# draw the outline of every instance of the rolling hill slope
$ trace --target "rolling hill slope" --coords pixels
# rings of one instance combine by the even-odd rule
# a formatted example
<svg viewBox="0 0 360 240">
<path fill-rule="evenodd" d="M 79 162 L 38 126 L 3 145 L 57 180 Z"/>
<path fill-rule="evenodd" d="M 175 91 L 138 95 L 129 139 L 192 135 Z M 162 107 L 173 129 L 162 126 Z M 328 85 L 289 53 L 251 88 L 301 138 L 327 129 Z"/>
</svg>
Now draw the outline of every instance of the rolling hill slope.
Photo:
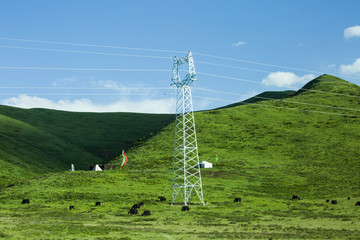
<svg viewBox="0 0 360 240">
<path fill-rule="evenodd" d="M 243 187 L 261 194 L 283 195 L 292 192 L 307 195 L 323 193 L 328 194 L 339 192 L 350 195 L 353 191 L 360 195 L 358 184 L 360 177 L 357 172 L 360 167 L 360 97 L 360 87 L 329 75 L 323 75 L 310 82 L 296 93 L 285 99 L 261 101 L 254 104 L 242 105 L 230 108 L 196 113 L 195 117 L 200 159 L 212 162 L 219 156 L 219 162 L 214 171 L 218 172 L 219 177 L 229 177 L 241 179 Z M 155 168 L 162 167 L 171 169 L 173 148 L 173 123 L 147 142 L 140 146 L 132 149 L 128 154 L 130 168 Z"/>
<path fill-rule="evenodd" d="M 99 114 L 95 113 L 82 113 L 66 112 L 43 109 L 21 109 L 4 106 L 0 106 L 0 163 L 5 167 L 0 170 L 1 176 L 0 187 L 13 182 L 17 179 L 48 172 L 63 171 L 69 169 L 71 163 L 75 164 L 76 169 L 87 169 L 89 165 L 107 161 L 120 154 L 122 149 L 127 149 L 137 141 L 141 141 L 154 134 L 173 120 L 173 115 L 159 114 L 110 113 Z"/>
</svg>

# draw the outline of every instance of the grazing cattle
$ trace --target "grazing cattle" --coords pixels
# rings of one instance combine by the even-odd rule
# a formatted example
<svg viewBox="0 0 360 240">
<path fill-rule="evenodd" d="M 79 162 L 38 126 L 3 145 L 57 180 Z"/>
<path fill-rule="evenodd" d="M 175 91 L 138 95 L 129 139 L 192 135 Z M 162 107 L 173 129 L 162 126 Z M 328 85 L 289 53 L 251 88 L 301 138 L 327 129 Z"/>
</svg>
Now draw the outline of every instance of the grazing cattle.
<svg viewBox="0 0 360 240">
<path fill-rule="evenodd" d="M 74 206 L 69 206 L 69 210 L 74 210 L 75 209 Z"/>
<path fill-rule="evenodd" d="M 95 206 L 101 206 L 101 202 L 96 202 Z"/>
<path fill-rule="evenodd" d="M 160 196 L 158 197 L 161 202 L 166 201 L 166 198 L 164 196 Z"/>
<path fill-rule="evenodd" d="M 145 210 L 142 215 L 143 216 L 150 216 L 151 214 L 152 213 L 148 210 Z"/>
<path fill-rule="evenodd" d="M 236 202 L 241 202 L 243 200 L 240 198 L 235 198 L 233 202 L 235 203 Z"/>
<path fill-rule="evenodd" d="M 360 206 L 360 201 L 359 201 L 354 205 L 356 206 Z"/>
<path fill-rule="evenodd" d="M 138 214 L 138 210 L 135 208 L 131 208 L 128 213 L 129 214 Z"/>
<path fill-rule="evenodd" d="M 29 204 L 30 202 L 30 200 L 28 199 L 23 199 L 22 202 L 22 204 Z"/>
<path fill-rule="evenodd" d="M 337 204 L 337 200 L 331 200 L 331 204 Z"/>
<path fill-rule="evenodd" d="M 346 198 L 349 200 L 350 200 L 350 197 Z"/>
<path fill-rule="evenodd" d="M 329 199 L 327 199 L 326 202 L 329 202 Z"/>
<path fill-rule="evenodd" d="M 134 204 L 132 207 L 132 209 L 136 209 L 141 207 L 141 204 Z"/>
<path fill-rule="evenodd" d="M 190 210 L 189 206 L 182 206 L 181 211 L 189 211 Z"/>
<path fill-rule="evenodd" d="M 292 200 L 300 200 L 300 196 L 298 195 L 293 195 L 292 198 Z"/>
</svg>

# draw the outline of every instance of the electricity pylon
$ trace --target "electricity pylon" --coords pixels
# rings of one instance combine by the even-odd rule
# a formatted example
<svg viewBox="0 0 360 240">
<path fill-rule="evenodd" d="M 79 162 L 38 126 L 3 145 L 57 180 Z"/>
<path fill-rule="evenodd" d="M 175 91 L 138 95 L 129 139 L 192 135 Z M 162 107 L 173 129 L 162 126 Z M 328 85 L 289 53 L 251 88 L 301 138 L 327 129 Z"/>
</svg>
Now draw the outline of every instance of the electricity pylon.
<svg viewBox="0 0 360 240">
<path fill-rule="evenodd" d="M 191 201 L 192 195 L 195 192 L 204 206 L 204 203 L 201 176 L 199 162 L 195 125 L 191 92 L 191 86 L 196 79 L 196 75 L 194 63 L 191 51 L 189 51 L 187 56 L 180 58 L 174 57 L 171 85 L 176 86 L 177 90 L 176 115 L 175 128 L 175 140 L 174 147 L 173 170 L 171 205 L 175 202 L 176 198 L 180 194 L 186 206 Z M 187 73 L 183 80 L 181 80 L 179 72 L 179 66 L 185 64 L 188 63 L 189 68 Z"/>
</svg>

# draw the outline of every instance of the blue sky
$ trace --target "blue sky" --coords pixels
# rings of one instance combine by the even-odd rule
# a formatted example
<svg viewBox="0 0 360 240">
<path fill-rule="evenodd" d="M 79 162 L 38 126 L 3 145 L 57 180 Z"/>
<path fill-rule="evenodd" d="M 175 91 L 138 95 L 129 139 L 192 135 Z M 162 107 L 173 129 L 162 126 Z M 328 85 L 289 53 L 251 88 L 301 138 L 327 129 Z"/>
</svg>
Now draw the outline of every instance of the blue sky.
<svg viewBox="0 0 360 240">
<path fill-rule="evenodd" d="M 242 100 L 264 91 L 296 90 L 307 82 L 323 73 L 332 74 L 359 85 L 360 81 L 360 24 L 358 13 L 360 2 L 355 0 L 279 1 L 266 0 L 232 1 L 94 1 L 24 1 L 0 1 L 0 104 L 27 108 L 40 107 L 76 111 L 113 111 L 167 113 L 175 111 L 175 95 L 170 86 L 172 57 L 185 55 L 189 49 L 193 52 L 198 81 L 193 89 L 194 110 L 210 109 Z"/>
</svg>

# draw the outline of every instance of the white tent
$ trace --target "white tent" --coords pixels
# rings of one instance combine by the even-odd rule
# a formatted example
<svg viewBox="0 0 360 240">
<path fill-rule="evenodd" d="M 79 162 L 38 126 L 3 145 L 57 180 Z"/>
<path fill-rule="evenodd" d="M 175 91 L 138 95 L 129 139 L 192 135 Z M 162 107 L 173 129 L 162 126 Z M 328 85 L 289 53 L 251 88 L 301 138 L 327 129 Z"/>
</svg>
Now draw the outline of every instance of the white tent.
<svg viewBox="0 0 360 240">
<path fill-rule="evenodd" d="M 102 171 L 102 169 L 96 164 L 94 168 L 93 167 L 92 171 Z"/>
<path fill-rule="evenodd" d="M 198 168 L 200 165 L 200 168 L 212 168 L 212 166 L 213 168 L 212 163 L 205 161 L 203 161 L 199 163 L 196 167 Z"/>
</svg>

